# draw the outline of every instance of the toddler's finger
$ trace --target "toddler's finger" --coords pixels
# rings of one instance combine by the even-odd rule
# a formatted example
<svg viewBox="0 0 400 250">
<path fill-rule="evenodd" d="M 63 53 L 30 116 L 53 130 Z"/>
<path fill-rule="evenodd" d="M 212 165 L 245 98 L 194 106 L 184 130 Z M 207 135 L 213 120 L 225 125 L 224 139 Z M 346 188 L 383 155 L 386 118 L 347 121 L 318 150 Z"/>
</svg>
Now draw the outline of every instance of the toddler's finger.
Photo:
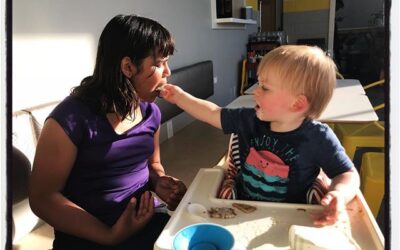
<svg viewBox="0 0 400 250">
<path fill-rule="evenodd" d="M 326 206 L 328 206 L 331 202 L 333 198 L 333 196 L 332 195 L 328 193 L 328 194 L 325 195 L 321 200 L 321 205 Z"/>
</svg>

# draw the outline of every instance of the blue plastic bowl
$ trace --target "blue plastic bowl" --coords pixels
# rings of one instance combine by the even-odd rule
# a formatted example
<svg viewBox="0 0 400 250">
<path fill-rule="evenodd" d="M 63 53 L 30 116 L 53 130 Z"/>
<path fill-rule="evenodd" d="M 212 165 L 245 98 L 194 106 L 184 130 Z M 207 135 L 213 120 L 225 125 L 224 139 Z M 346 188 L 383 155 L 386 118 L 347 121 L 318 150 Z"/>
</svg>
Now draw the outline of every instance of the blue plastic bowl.
<svg viewBox="0 0 400 250">
<path fill-rule="evenodd" d="M 201 223 L 199 224 L 194 224 L 186 227 L 180 230 L 175 236 L 173 243 L 173 249 L 176 250 L 231 250 L 234 245 L 234 238 L 232 234 L 226 229 L 218 224 L 206 223 Z"/>
</svg>

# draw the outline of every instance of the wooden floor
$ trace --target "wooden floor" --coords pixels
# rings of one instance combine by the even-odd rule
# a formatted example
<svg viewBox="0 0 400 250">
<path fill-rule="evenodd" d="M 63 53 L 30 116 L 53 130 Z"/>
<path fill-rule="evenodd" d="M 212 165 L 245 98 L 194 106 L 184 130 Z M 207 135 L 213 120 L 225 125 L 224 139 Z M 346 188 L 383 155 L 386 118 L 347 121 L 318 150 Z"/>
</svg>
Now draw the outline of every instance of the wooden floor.
<svg viewBox="0 0 400 250">
<path fill-rule="evenodd" d="M 188 186 L 189 186 L 200 168 L 209 168 L 214 167 L 227 151 L 230 135 L 224 135 L 222 131 L 202 122 L 195 121 L 177 133 L 171 138 L 161 144 L 161 161 L 165 169 L 167 174 L 180 179 Z"/>
</svg>

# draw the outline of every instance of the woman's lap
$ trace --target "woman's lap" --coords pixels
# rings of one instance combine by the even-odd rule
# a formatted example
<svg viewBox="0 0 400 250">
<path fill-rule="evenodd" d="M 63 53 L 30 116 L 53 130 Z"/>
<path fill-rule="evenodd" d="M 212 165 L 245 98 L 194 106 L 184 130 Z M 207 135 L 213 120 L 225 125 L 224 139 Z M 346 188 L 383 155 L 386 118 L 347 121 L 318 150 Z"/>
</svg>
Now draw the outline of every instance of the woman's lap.
<svg viewBox="0 0 400 250">
<path fill-rule="evenodd" d="M 155 242 L 165 226 L 168 221 L 170 216 L 165 213 L 155 213 L 152 219 L 147 226 L 140 231 L 136 234 L 122 243 L 116 246 L 105 246 L 86 240 L 73 236 L 57 231 L 55 231 L 55 239 L 53 242 L 53 250 L 78 250 L 82 249 L 89 250 L 128 250 L 136 250 L 134 249 L 143 250 L 152 249 Z"/>
</svg>

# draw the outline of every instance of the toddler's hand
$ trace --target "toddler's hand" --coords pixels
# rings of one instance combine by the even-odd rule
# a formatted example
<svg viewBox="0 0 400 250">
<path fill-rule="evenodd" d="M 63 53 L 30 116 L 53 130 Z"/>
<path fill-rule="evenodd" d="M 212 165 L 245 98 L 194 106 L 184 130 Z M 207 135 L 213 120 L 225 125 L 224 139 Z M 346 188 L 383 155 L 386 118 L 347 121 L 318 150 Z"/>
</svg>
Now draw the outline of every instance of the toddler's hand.
<svg viewBox="0 0 400 250">
<path fill-rule="evenodd" d="M 343 196 L 341 195 L 339 191 L 330 191 L 323 197 L 321 201 L 321 205 L 324 206 L 324 210 L 321 214 L 315 215 L 314 216 L 314 225 L 319 226 L 331 225 L 335 223 L 338 219 L 340 214 L 345 212 L 345 200 Z"/>
<path fill-rule="evenodd" d="M 183 91 L 181 88 L 175 85 L 169 84 L 164 84 L 158 89 L 160 93 L 159 92 L 159 97 L 160 97 L 171 103 L 175 104 L 178 99 L 179 93 L 180 95 Z"/>
</svg>

